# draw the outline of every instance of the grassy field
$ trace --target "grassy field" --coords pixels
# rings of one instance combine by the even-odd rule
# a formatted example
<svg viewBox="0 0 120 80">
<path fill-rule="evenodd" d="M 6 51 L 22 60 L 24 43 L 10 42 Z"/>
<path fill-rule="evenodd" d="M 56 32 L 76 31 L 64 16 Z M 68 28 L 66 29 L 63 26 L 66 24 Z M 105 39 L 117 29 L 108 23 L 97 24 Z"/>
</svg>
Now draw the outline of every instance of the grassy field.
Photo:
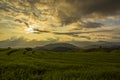
<svg viewBox="0 0 120 80">
<path fill-rule="evenodd" d="M 106 52 L 101 50 L 93 52 L 85 52 L 81 50 L 82 51 L 72 52 L 57 52 L 43 51 L 35 50 L 31 51 L 27 51 L 24 49 L 0 49 L 0 80 L 120 80 L 120 51 L 115 50 L 110 52 Z"/>
</svg>

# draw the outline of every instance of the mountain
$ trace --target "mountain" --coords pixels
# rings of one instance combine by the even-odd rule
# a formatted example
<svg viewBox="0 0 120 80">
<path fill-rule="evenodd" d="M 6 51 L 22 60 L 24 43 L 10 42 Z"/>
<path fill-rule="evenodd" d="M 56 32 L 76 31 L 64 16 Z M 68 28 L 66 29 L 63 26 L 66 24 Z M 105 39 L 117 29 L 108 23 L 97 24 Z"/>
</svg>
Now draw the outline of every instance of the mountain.
<svg viewBox="0 0 120 80">
<path fill-rule="evenodd" d="M 49 44 L 42 47 L 37 47 L 34 49 L 41 50 L 47 50 L 51 51 L 60 52 L 70 51 L 74 51 L 79 49 L 80 48 L 72 44 L 66 43 L 52 43 L 54 44 Z"/>
</svg>

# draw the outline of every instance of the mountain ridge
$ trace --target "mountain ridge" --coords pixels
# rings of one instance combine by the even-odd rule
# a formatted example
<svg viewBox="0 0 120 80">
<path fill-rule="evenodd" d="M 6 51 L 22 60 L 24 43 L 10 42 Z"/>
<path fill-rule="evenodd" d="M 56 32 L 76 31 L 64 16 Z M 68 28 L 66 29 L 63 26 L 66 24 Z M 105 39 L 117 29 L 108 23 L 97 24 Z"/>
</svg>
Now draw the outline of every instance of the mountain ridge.
<svg viewBox="0 0 120 80">
<path fill-rule="evenodd" d="M 72 44 L 68 43 L 51 43 L 53 44 L 48 44 L 41 47 L 35 47 L 35 49 L 40 50 L 40 49 L 43 50 L 47 50 L 59 52 L 70 51 L 72 51 L 80 49 L 80 48 Z"/>
</svg>

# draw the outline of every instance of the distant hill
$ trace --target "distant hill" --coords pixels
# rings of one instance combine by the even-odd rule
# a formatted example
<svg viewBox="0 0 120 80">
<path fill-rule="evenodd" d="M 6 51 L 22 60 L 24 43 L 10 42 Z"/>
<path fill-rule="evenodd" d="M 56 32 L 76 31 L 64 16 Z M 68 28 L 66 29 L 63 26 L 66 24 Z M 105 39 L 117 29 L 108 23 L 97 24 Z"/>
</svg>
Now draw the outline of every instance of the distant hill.
<svg viewBox="0 0 120 80">
<path fill-rule="evenodd" d="M 79 49 L 80 48 L 72 44 L 66 43 L 52 43 L 54 44 L 49 44 L 42 47 L 37 47 L 34 49 L 41 50 L 46 50 L 58 52 L 70 51 L 74 51 Z"/>
</svg>

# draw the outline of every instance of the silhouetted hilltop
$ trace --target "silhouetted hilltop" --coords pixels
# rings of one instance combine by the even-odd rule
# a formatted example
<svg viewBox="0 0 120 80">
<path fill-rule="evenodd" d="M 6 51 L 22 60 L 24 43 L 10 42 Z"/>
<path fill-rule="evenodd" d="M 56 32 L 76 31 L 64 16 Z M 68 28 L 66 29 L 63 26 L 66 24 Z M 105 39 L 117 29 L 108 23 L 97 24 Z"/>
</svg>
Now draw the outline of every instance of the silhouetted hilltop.
<svg viewBox="0 0 120 80">
<path fill-rule="evenodd" d="M 49 44 L 42 47 L 37 47 L 34 49 L 43 50 L 48 50 L 58 52 L 71 51 L 78 50 L 80 48 L 72 44 L 66 43 L 55 43 L 53 44 Z"/>
</svg>

